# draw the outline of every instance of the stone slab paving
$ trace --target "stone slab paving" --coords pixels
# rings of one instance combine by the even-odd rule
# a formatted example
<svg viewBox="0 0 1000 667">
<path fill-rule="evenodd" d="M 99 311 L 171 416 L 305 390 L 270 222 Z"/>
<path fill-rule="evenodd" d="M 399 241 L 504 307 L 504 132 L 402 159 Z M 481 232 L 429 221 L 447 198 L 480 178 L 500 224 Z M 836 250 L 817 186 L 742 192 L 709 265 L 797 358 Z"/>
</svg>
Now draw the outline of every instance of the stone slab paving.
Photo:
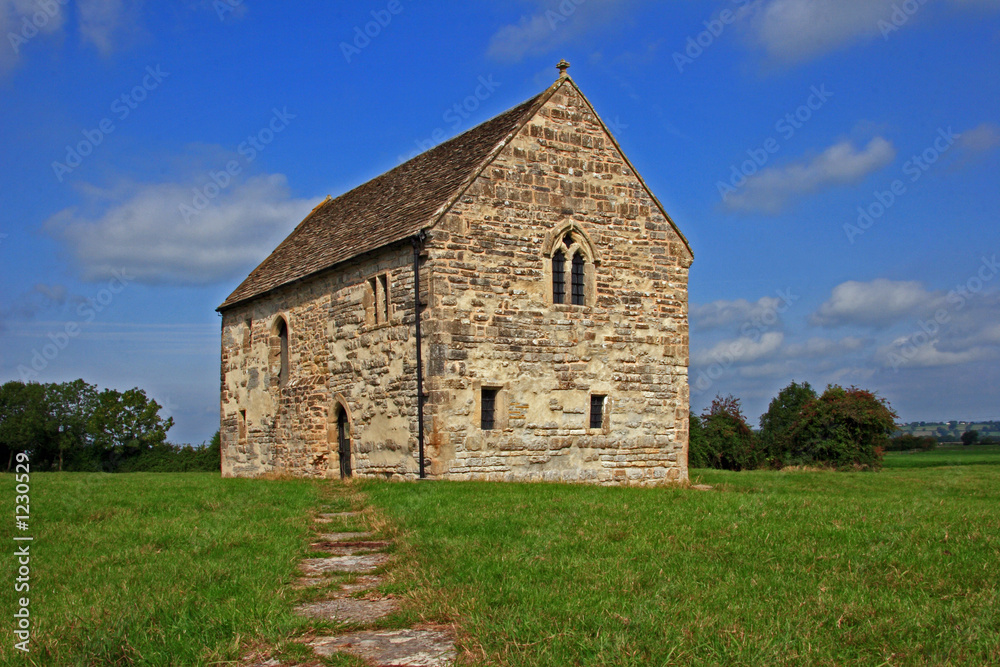
<svg viewBox="0 0 1000 667">
<path fill-rule="evenodd" d="M 294 610 L 297 614 L 314 618 L 319 618 L 339 622 L 364 624 L 371 623 L 398 610 L 398 604 L 394 599 L 388 598 L 373 600 L 344 597 L 301 605 Z"/>
<path fill-rule="evenodd" d="M 329 656 L 339 652 L 350 653 L 381 667 L 444 667 L 452 664 L 456 657 L 454 638 L 449 632 L 443 630 L 414 628 L 410 629 L 357 632 L 330 637 L 320 637 L 307 642 L 319 656 Z"/>
<path fill-rule="evenodd" d="M 391 557 L 387 554 L 381 553 L 372 553 L 360 555 L 346 555 L 327 558 L 316 558 L 304 559 L 300 564 L 301 571 L 306 575 L 315 575 L 330 572 L 353 573 L 370 573 L 389 562 Z"/>
<path fill-rule="evenodd" d="M 244 657 L 239 664 L 242 667 L 323 667 L 322 663 L 315 661 L 310 661 L 305 663 L 297 662 L 284 662 L 275 658 L 272 658 L 266 655 L 262 656 L 256 655 L 250 655 Z"/>
<path fill-rule="evenodd" d="M 359 592 L 371 590 L 383 583 L 385 577 L 372 575 L 363 575 L 356 578 L 354 582 L 341 584 L 341 588 L 335 595 L 335 597 L 345 597 L 353 594 Z"/>
<path fill-rule="evenodd" d="M 369 532 L 336 532 L 334 533 L 329 533 L 321 534 L 317 537 L 321 540 L 333 542 L 341 542 L 363 540 L 373 537 L 373 533 Z"/>
<path fill-rule="evenodd" d="M 320 541 L 311 543 L 310 548 L 313 551 L 320 551 L 342 556 L 359 554 L 369 552 L 381 551 L 389 546 L 391 542 L 385 541 L 368 541 L 346 542 Z"/>
<path fill-rule="evenodd" d="M 382 583 L 383 578 L 369 574 L 391 561 L 391 556 L 382 551 L 392 544 L 386 540 L 373 540 L 370 532 L 350 531 L 323 533 L 309 546 L 312 550 L 332 554 L 327 558 L 305 558 L 299 565 L 302 575 L 295 584 L 300 588 L 320 585 L 331 581 L 326 575 L 332 573 L 360 574 L 352 583 L 344 583 L 326 599 L 300 605 L 294 611 L 300 615 L 345 623 L 368 625 L 398 610 L 398 602 L 391 598 L 353 598 L 354 594 L 374 589 Z M 449 631 L 430 627 L 356 632 L 334 636 L 299 640 L 312 648 L 315 654 L 326 657 L 342 652 L 358 656 L 373 665 L 391 667 L 443 667 L 452 665 L 456 657 L 454 635 Z M 358 516 L 361 511 L 318 513 L 314 522 L 321 524 Z"/>
<path fill-rule="evenodd" d="M 317 523 L 330 523 L 334 520 L 359 516 L 362 513 L 355 511 L 347 511 L 349 512 L 323 513 L 317 514 L 315 521 Z"/>
</svg>

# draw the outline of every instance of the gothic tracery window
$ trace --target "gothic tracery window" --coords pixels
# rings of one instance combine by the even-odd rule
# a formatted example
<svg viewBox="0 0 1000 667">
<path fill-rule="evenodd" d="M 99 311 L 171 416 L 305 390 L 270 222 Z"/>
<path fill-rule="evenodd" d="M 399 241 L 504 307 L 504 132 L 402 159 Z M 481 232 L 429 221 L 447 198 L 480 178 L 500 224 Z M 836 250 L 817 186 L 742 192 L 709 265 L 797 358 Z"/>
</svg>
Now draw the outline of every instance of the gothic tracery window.
<svg viewBox="0 0 1000 667">
<path fill-rule="evenodd" d="M 594 259 L 591 247 L 578 230 L 574 229 L 563 233 L 553 245 L 549 257 L 551 273 L 551 297 L 554 304 L 588 305 L 593 303 L 593 291 Z"/>
</svg>

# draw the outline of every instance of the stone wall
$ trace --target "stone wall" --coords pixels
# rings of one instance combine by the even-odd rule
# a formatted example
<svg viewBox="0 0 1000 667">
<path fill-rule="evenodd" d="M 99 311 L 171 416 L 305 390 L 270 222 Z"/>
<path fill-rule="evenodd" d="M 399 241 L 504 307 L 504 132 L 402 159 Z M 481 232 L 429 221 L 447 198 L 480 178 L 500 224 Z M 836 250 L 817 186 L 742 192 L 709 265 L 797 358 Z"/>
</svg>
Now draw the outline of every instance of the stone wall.
<svg viewBox="0 0 1000 667">
<path fill-rule="evenodd" d="M 432 472 L 453 478 L 579 480 L 601 483 L 654 483 L 687 478 L 688 364 L 687 287 L 690 253 L 573 85 L 565 83 L 490 165 L 430 233 L 428 252 L 432 281 L 426 336 L 429 364 L 431 443 L 438 456 Z M 568 231 L 587 255 L 587 305 L 553 305 L 550 252 Z M 499 389 L 499 429 L 479 429 L 481 389 L 485 386 Z M 589 429 L 590 394 L 606 395 L 609 404 L 602 429 Z"/>
<path fill-rule="evenodd" d="M 421 272 L 424 342 L 426 456 L 432 478 L 583 481 L 607 484 L 651 484 L 687 478 L 688 366 L 687 283 L 690 252 L 577 90 L 567 80 L 429 232 Z M 246 476 L 283 472 L 313 476 L 337 476 L 336 411 L 348 410 L 355 475 L 415 478 L 417 437 L 412 248 L 407 241 L 224 311 L 222 338 L 222 423 L 223 475 Z M 552 303 L 552 256 L 558 249 L 587 258 L 582 272 L 584 305 Z M 480 428 L 482 388 L 497 390 L 494 429 Z M 275 321 L 285 316 L 289 330 L 288 378 L 281 380 L 281 349 Z M 590 427 L 590 402 L 594 393 L 608 398 L 599 429 Z M 377 276 L 387 276 L 389 317 L 377 313 L 385 295 Z"/>
<path fill-rule="evenodd" d="M 325 477 L 339 476 L 336 423 L 336 410 L 346 408 L 349 419 L 353 469 L 361 475 L 408 476 L 418 467 L 411 452 L 416 430 L 416 380 L 413 307 L 412 249 L 408 241 L 303 282 L 287 286 L 251 302 L 223 311 L 222 333 L 221 432 L 224 476 L 248 476 L 277 473 Z M 288 324 L 288 376 L 283 385 L 280 380 L 280 344 L 275 324 L 280 315 Z M 381 284 L 377 277 L 385 275 L 388 288 L 388 318 L 379 313 Z M 374 294 L 369 282 L 376 278 Z"/>
</svg>

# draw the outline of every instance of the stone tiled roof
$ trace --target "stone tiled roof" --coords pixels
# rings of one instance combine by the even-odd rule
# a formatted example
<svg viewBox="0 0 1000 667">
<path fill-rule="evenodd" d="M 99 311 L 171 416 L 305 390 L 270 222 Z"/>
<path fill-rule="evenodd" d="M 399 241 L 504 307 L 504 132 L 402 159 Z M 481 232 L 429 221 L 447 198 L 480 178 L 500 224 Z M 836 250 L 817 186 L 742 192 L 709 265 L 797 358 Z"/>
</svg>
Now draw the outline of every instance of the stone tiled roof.
<svg viewBox="0 0 1000 667">
<path fill-rule="evenodd" d="M 313 210 L 296 228 L 237 288 L 218 309 L 224 309 L 329 268 L 361 254 L 407 238 L 432 225 L 436 220 L 523 124 L 528 121 L 554 90 L 554 86 L 541 94 L 478 126 L 420 155 L 374 179 L 334 199 L 328 199 Z"/>
</svg>

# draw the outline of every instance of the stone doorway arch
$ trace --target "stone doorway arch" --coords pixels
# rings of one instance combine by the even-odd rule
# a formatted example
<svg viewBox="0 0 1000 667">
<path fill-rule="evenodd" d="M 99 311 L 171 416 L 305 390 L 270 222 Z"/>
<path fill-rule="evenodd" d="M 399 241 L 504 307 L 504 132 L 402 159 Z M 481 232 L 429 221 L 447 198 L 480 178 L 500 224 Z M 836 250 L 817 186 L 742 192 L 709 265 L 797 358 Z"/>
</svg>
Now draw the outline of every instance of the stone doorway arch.
<svg viewBox="0 0 1000 667">
<path fill-rule="evenodd" d="M 330 460 L 339 462 L 339 475 L 341 479 L 351 478 L 353 471 L 351 436 L 351 426 L 352 422 L 350 412 L 345 399 L 337 393 L 328 411 L 328 445 L 330 449 Z"/>
</svg>

